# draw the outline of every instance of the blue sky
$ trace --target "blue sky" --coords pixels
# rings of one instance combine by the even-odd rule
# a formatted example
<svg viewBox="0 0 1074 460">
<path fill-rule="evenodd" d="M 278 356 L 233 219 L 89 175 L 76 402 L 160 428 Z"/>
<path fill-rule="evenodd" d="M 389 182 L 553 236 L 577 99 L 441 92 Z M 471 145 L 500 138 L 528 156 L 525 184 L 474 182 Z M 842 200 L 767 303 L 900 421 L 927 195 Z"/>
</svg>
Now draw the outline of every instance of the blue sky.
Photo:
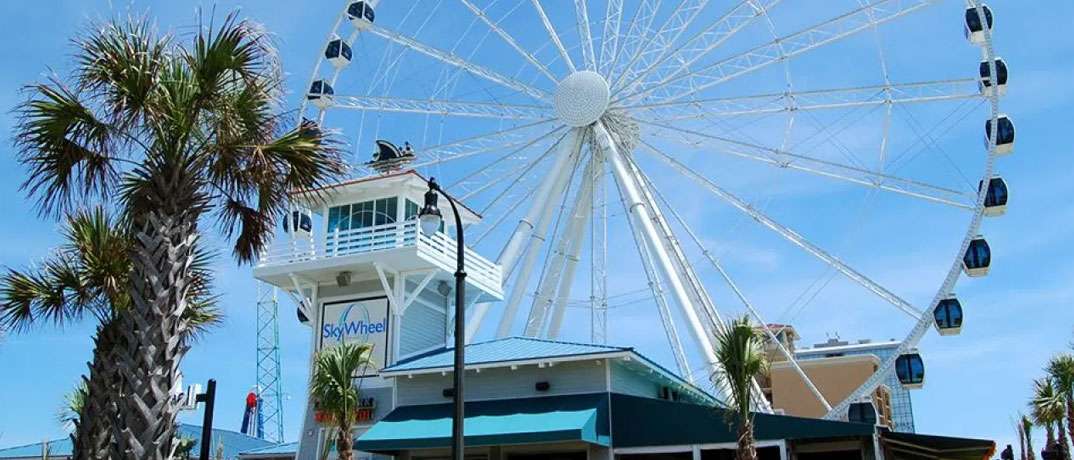
<svg viewBox="0 0 1074 460">
<path fill-rule="evenodd" d="M 1074 3 L 991 1 L 997 15 L 996 47 L 1012 68 L 1010 92 L 1001 105 L 1018 122 L 1018 150 L 999 165 L 1014 194 L 1007 216 L 986 221 L 983 229 L 994 251 L 994 268 L 989 278 L 960 281 L 957 291 L 967 309 L 967 325 L 959 337 L 927 336 L 921 345 L 928 371 L 928 385 L 913 394 L 918 431 L 926 433 L 986 437 L 1005 445 L 1013 438 L 1012 415 L 1023 409 L 1034 378 L 1050 354 L 1068 348 L 1074 337 L 1072 258 L 1072 148 L 1065 122 L 1072 104 L 1074 41 L 1063 27 L 1074 12 Z M 683 159 L 916 304 L 929 301 L 965 227 L 965 215 L 856 188 L 769 171 L 753 164 L 702 156 L 703 150 L 674 146 Z M 720 254 L 769 321 L 793 321 L 803 334 L 806 346 L 837 332 L 846 339 L 902 337 L 910 327 L 904 318 L 852 283 L 829 275 L 822 266 L 651 160 L 641 163 L 707 245 Z M 960 2 L 946 2 L 871 34 L 811 53 L 727 85 L 729 95 L 783 91 L 786 70 L 799 90 L 878 83 L 877 41 L 884 50 L 892 80 L 900 82 L 972 76 L 979 55 L 960 38 Z M 0 5 L 0 31 L 7 45 L 0 54 L 0 107 L 13 108 L 21 98 L 20 86 L 68 69 L 74 51 L 68 40 L 89 21 L 129 9 L 147 12 L 182 38 L 196 19 L 196 3 L 70 1 L 56 2 L 6 2 Z M 54 414 L 89 359 L 91 323 L 6 336 L 0 347 L 0 445 L 14 445 L 63 435 Z M 248 267 L 235 267 L 226 256 L 216 264 L 228 320 L 194 347 L 183 366 L 188 383 L 215 377 L 219 382 L 218 425 L 238 429 L 244 395 L 254 383 L 254 284 Z M 907 154 L 897 171 L 911 177 L 963 188 L 980 166 L 980 108 L 967 107 L 965 121 L 946 118 L 962 108 L 954 104 L 895 113 L 891 152 Z M 241 7 L 242 15 L 262 22 L 276 36 L 288 80 L 288 106 L 295 106 L 341 2 L 224 1 L 214 4 L 220 13 Z M 0 208 L 9 223 L 0 230 L 0 265 L 21 268 L 45 255 L 58 241 L 55 223 L 37 218 L 18 186 L 25 172 L 15 161 L 10 139 L 13 116 L 5 111 L 0 117 Z M 457 44 L 461 56 L 484 44 L 474 58 L 502 72 L 547 87 L 536 75 L 518 73 L 521 61 L 493 39 L 482 41 L 485 29 L 461 29 L 471 20 L 451 1 L 422 0 L 417 11 L 378 11 L 379 23 L 394 24 L 443 49 Z M 826 158 L 877 148 L 881 114 L 867 111 L 840 118 L 841 112 L 799 119 L 788 144 Z M 488 124 L 434 124 L 402 117 L 360 121 L 352 114 L 328 119 L 363 158 L 371 138 L 411 139 L 420 147 L 488 130 Z M 309 333 L 290 316 L 291 305 L 283 300 L 281 330 L 287 437 L 294 440 L 304 393 Z M 650 301 L 622 302 L 609 323 L 610 342 L 635 346 L 666 364 L 672 364 Z M 386 83 L 378 82 L 377 65 L 362 67 L 347 80 L 370 94 L 422 95 L 426 84 L 438 77 L 430 60 L 407 54 Z M 610 293 L 629 294 L 645 279 L 631 250 L 612 251 Z M 781 35 L 796 30 L 825 14 L 789 0 L 772 12 L 773 26 Z M 745 119 L 733 131 L 765 145 L 779 146 L 786 118 Z M 555 71 L 563 67 L 537 27 L 524 27 L 522 14 L 504 22 Z M 496 88 L 463 75 L 452 93 L 456 98 L 515 100 Z M 726 289 L 693 249 L 700 275 L 720 304 L 734 305 Z M 588 329 L 584 310 L 571 310 L 564 338 L 585 340 Z M 372 63 L 384 58 L 383 39 L 356 45 L 356 59 Z M 759 42 L 770 31 L 760 27 L 727 44 L 727 54 Z M 456 179 L 488 159 L 481 158 L 428 172 Z M 478 247 L 493 256 L 505 234 L 501 229 Z M 424 7 L 442 4 L 444 15 L 423 26 Z M 624 229 L 611 235 L 612 249 L 633 247 Z M 941 127 L 927 149 L 914 144 L 930 127 Z M 553 22 L 570 25 L 566 9 L 553 12 Z M 732 129 L 725 125 L 689 125 L 715 133 Z M 858 2 L 842 0 L 827 6 L 846 11 Z M 626 228 L 621 213 L 612 213 L 612 228 Z M 808 288 L 818 279 L 825 287 L 816 294 Z M 575 292 L 589 292 L 583 281 Z"/>
</svg>

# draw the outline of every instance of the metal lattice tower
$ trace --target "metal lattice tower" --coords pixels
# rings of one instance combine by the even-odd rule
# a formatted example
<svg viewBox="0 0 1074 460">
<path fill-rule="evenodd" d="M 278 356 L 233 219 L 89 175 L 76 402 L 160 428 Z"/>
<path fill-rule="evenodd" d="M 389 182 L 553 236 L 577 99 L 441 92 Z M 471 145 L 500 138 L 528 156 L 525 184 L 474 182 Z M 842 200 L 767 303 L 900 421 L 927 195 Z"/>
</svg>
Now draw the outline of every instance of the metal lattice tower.
<svg viewBox="0 0 1074 460">
<path fill-rule="evenodd" d="M 275 443 L 284 442 L 279 340 L 278 323 L 278 305 L 276 288 L 258 282 L 257 313 L 257 377 L 258 407 L 257 432 L 259 437 Z"/>
</svg>

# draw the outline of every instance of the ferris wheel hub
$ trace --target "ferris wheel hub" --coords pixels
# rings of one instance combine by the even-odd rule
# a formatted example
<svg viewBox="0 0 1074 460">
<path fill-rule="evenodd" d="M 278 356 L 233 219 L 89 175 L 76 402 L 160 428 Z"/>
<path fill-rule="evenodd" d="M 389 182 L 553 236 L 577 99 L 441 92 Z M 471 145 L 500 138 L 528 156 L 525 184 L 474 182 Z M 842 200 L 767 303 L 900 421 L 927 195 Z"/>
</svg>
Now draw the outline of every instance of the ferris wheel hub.
<svg viewBox="0 0 1074 460">
<path fill-rule="evenodd" d="M 610 87 L 604 77 L 593 71 L 584 70 L 572 73 L 559 82 L 553 97 L 553 108 L 556 116 L 566 124 L 573 127 L 582 127 L 596 122 L 606 111 L 610 102 Z"/>
</svg>

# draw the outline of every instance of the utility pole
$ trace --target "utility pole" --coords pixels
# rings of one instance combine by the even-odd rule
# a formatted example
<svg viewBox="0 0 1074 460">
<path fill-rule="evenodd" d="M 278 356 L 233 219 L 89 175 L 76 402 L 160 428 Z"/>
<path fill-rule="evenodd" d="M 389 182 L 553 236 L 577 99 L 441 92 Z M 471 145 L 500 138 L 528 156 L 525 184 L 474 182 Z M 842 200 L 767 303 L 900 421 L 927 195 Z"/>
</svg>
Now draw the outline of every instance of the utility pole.
<svg viewBox="0 0 1074 460">
<path fill-rule="evenodd" d="M 216 383 L 215 379 L 208 379 L 207 388 L 205 393 L 198 394 L 196 397 L 196 402 L 205 402 L 203 419 L 202 434 L 200 444 L 200 449 L 199 460 L 209 460 L 209 455 L 212 439 L 212 429 L 216 390 Z"/>
</svg>

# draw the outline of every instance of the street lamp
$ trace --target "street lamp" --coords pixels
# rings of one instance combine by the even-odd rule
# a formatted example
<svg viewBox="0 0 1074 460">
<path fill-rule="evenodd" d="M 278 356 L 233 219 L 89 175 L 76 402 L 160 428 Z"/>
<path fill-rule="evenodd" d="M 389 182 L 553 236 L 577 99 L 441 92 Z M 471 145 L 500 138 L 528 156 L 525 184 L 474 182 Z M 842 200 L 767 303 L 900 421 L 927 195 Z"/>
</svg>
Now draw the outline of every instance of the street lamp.
<svg viewBox="0 0 1074 460">
<path fill-rule="evenodd" d="M 464 307 L 465 303 L 464 236 L 461 219 L 455 201 L 441 189 L 433 177 L 428 182 L 428 189 L 424 197 L 424 207 L 419 211 L 418 217 L 422 233 L 426 235 L 432 235 L 439 231 L 443 218 L 437 206 L 438 194 L 443 194 L 449 203 L 455 218 L 457 261 L 455 274 L 455 319 L 454 336 L 453 397 L 454 411 L 452 421 L 452 435 L 451 456 L 452 460 L 464 460 L 464 398 L 465 316 Z"/>
</svg>

